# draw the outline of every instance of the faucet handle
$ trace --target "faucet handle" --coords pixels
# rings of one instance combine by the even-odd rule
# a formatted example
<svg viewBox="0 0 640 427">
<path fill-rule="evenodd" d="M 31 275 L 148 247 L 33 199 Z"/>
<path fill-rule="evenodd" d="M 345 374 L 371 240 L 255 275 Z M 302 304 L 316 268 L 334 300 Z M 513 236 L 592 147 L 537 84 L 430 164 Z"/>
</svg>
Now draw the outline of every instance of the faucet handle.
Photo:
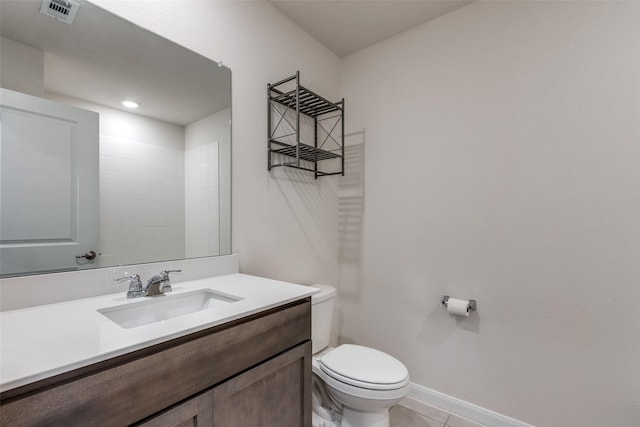
<svg viewBox="0 0 640 427">
<path fill-rule="evenodd" d="M 172 273 L 177 273 L 182 272 L 181 268 L 176 270 L 163 270 L 160 274 L 163 278 L 161 293 L 173 291 L 170 283 L 169 274 Z"/>
<path fill-rule="evenodd" d="M 163 274 L 164 274 L 168 276 L 169 273 L 178 273 L 183 271 L 180 269 L 176 269 L 178 270 L 165 270 L 160 273 Z"/>
<path fill-rule="evenodd" d="M 141 277 L 137 274 L 132 274 L 134 275 L 129 275 L 118 278 L 113 279 L 113 281 L 119 283 L 128 280 L 129 282 L 129 289 L 127 293 L 127 298 L 132 298 L 142 296 L 144 296 L 144 291 L 142 287 Z"/>
<path fill-rule="evenodd" d="M 140 279 L 140 276 L 137 274 L 133 274 L 131 275 L 127 275 L 122 277 L 116 278 L 113 279 L 114 282 L 121 282 L 127 280 L 131 280 Z"/>
</svg>

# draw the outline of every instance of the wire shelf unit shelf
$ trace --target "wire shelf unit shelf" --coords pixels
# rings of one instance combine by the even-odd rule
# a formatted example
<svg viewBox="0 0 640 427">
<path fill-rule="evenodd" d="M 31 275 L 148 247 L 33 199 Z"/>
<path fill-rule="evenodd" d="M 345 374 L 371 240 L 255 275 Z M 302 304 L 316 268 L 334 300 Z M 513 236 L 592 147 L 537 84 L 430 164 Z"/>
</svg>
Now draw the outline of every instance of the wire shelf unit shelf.
<svg viewBox="0 0 640 427">
<path fill-rule="evenodd" d="M 300 85 L 300 72 L 275 83 L 267 85 L 268 103 L 268 169 L 283 166 L 313 172 L 316 179 L 320 176 L 337 175 L 344 175 L 344 100 L 333 102 Z"/>
</svg>

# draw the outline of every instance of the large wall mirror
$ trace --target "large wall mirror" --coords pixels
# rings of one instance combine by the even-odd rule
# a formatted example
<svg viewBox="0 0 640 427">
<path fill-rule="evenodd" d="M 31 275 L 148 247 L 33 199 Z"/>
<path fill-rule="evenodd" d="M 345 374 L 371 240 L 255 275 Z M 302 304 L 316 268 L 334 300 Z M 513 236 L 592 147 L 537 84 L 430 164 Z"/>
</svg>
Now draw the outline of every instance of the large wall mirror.
<svg viewBox="0 0 640 427">
<path fill-rule="evenodd" d="M 126 21 L 84 0 L 74 0 L 80 7 L 68 14 L 59 8 L 71 3 L 50 0 L 55 18 L 44 14 L 42 0 L 1 0 L 0 5 L 0 87 L 0 277 L 5 277 L 230 254 L 231 74 L 230 69 Z M 123 101 L 135 101 L 137 108 L 123 106 Z M 66 16 L 74 16 L 73 22 L 64 22 Z"/>
</svg>

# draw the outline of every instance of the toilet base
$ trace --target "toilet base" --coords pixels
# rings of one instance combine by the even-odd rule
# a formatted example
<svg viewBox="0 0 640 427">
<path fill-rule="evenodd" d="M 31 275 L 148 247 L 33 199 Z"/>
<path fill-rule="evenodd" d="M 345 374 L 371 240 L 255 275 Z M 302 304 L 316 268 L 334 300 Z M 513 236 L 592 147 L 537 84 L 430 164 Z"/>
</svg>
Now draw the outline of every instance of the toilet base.
<svg viewBox="0 0 640 427">
<path fill-rule="evenodd" d="M 341 423 L 330 420 L 329 420 L 321 416 L 315 412 L 312 412 L 312 427 L 341 427 Z"/>
<path fill-rule="evenodd" d="M 344 427 L 390 427 L 389 418 L 389 409 L 382 409 L 371 412 L 363 412 L 354 410 L 347 407 L 343 407 L 343 416 L 341 426 Z"/>
</svg>

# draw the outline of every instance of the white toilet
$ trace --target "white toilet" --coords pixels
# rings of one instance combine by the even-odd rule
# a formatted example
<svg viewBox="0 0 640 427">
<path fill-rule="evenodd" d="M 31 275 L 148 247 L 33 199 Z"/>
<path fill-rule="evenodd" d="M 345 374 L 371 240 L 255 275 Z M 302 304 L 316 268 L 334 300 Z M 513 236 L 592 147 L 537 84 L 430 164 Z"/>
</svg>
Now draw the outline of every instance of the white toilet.
<svg viewBox="0 0 640 427">
<path fill-rule="evenodd" d="M 312 285 L 321 291 L 312 296 L 312 343 L 314 380 L 320 382 L 314 388 L 314 426 L 328 426 L 341 425 L 334 420 L 326 419 L 329 412 L 326 407 L 338 406 L 342 413 L 341 427 L 389 427 L 389 409 L 407 395 L 409 388 L 409 376 L 407 368 L 399 361 L 391 356 L 378 350 L 357 345 L 344 344 L 334 348 L 328 347 L 330 337 L 333 312 L 333 304 L 336 292 L 334 287 L 324 285 Z"/>
</svg>

